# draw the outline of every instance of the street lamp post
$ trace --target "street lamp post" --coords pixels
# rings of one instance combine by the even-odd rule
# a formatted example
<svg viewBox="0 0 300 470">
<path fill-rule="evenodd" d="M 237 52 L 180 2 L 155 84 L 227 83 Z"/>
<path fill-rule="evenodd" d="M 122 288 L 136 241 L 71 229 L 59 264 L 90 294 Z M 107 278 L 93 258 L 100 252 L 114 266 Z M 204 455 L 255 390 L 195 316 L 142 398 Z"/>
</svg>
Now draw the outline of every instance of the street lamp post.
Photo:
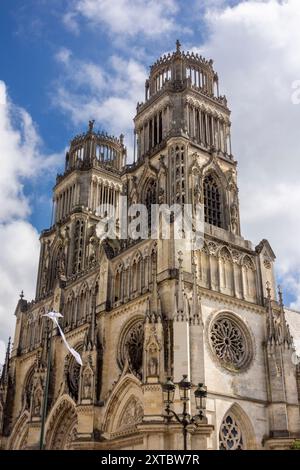
<svg viewBox="0 0 300 470">
<path fill-rule="evenodd" d="M 189 394 L 192 384 L 188 379 L 188 375 L 183 375 L 183 379 L 178 384 L 179 388 L 180 398 L 183 404 L 182 418 L 181 419 L 171 407 L 174 401 L 175 391 L 176 387 L 169 376 L 166 382 L 163 386 L 163 395 L 168 422 L 174 417 L 178 423 L 182 425 L 183 429 L 184 446 L 184 450 L 187 450 L 187 429 L 188 425 L 195 423 L 199 420 L 202 421 L 205 416 L 205 412 L 207 391 L 203 383 L 200 383 L 194 393 L 195 397 L 197 411 L 199 409 L 198 415 L 192 417 L 187 410 L 187 405 L 189 401 Z"/>
</svg>

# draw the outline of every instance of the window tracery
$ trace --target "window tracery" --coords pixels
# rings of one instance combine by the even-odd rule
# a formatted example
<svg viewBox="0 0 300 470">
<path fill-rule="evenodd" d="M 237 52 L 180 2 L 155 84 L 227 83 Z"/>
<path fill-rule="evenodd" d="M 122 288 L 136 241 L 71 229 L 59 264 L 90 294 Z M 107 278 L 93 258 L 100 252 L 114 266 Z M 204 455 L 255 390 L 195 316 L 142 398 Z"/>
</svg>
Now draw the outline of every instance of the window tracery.
<svg viewBox="0 0 300 470">
<path fill-rule="evenodd" d="M 252 349 L 249 338 L 245 331 L 245 328 L 237 321 L 227 314 L 223 314 L 218 316 L 212 323 L 209 336 L 212 349 L 222 365 L 227 368 L 234 371 L 238 371 L 247 365 L 250 361 L 252 357 Z"/>
<path fill-rule="evenodd" d="M 219 443 L 220 441 L 219 448 L 221 450 L 244 450 L 244 444 L 243 435 L 239 424 L 235 418 L 232 414 L 228 413 L 223 420 L 220 430 L 219 437 Z"/>
<path fill-rule="evenodd" d="M 34 367 L 33 366 L 28 373 L 26 377 L 23 395 L 23 403 L 25 407 L 25 409 L 30 409 L 31 398 L 33 390 L 34 369 Z"/>
<path fill-rule="evenodd" d="M 184 204 L 186 197 L 185 170 L 185 150 L 184 146 L 177 146 L 170 149 L 171 153 L 170 156 L 173 163 L 172 175 L 171 184 L 173 190 L 174 202 L 176 204 Z"/>
<path fill-rule="evenodd" d="M 80 370 L 80 366 L 75 359 L 75 358 L 72 357 L 69 364 L 67 379 L 68 380 L 68 384 L 71 396 L 77 401 L 78 397 L 79 386 Z"/>
<path fill-rule="evenodd" d="M 211 174 L 204 177 L 204 208 L 205 222 L 213 225 L 218 227 L 222 227 L 222 214 L 221 193 L 220 189 L 213 175 Z"/>
<path fill-rule="evenodd" d="M 126 331 L 121 340 L 120 349 L 120 366 L 123 368 L 127 363 L 129 368 L 136 376 L 141 377 L 142 373 L 143 350 L 144 336 L 144 326 L 142 320 L 138 320 Z"/>
</svg>

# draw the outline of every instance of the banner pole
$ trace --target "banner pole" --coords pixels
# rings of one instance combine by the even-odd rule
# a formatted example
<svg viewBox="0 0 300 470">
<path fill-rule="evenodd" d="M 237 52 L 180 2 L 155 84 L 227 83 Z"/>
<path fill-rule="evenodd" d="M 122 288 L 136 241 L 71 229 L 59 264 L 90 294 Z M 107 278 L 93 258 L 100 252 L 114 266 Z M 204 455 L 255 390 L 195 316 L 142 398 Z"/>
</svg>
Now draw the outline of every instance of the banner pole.
<svg viewBox="0 0 300 470">
<path fill-rule="evenodd" d="M 49 387 L 50 377 L 51 359 L 52 339 L 53 327 L 52 322 L 50 319 L 51 326 L 49 335 L 47 335 L 47 370 L 45 386 L 44 391 L 44 396 L 42 414 L 41 428 L 40 439 L 39 449 L 44 451 L 44 439 L 45 425 L 47 410 L 48 399 Z"/>
</svg>

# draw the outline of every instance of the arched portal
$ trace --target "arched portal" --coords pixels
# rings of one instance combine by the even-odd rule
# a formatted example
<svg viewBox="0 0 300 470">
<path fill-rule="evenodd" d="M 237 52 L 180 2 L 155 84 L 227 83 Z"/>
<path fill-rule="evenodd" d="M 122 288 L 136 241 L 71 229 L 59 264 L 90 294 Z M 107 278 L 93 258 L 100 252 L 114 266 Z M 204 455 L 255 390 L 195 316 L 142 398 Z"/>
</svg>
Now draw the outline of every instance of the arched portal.
<svg viewBox="0 0 300 470">
<path fill-rule="evenodd" d="M 17 421 L 13 429 L 10 437 L 8 443 L 8 447 L 6 447 L 10 450 L 19 450 L 26 449 L 27 445 L 28 431 L 29 413 L 26 409 L 22 414 Z"/>
<path fill-rule="evenodd" d="M 77 415 L 74 402 L 68 397 L 62 397 L 62 398 L 52 411 L 47 421 L 46 426 L 47 431 L 46 434 L 46 449 L 57 450 L 67 450 L 72 448 L 72 441 L 74 441 L 76 437 L 78 424 Z"/>
<path fill-rule="evenodd" d="M 141 383 L 136 377 L 131 374 L 126 374 L 117 385 L 107 404 L 103 425 L 103 430 L 105 438 L 110 438 L 122 435 L 123 436 L 129 435 L 137 433 L 137 425 L 143 420 L 143 395 L 141 387 Z"/>
</svg>

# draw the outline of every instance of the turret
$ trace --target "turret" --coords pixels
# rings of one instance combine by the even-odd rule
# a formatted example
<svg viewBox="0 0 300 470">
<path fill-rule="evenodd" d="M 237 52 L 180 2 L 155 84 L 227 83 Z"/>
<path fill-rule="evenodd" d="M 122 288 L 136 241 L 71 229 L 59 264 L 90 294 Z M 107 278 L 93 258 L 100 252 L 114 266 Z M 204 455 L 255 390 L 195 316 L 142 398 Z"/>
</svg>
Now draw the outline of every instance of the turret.
<svg viewBox="0 0 300 470">
<path fill-rule="evenodd" d="M 220 96 L 218 76 L 214 70 L 212 60 L 207 60 L 198 54 L 181 51 L 181 45 L 177 39 L 176 46 L 176 51 L 159 58 L 150 68 L 150 74 L 145 84 L 145 103 L 137 103 L 137 114 L 135 118 L 136 151 L 138 160 L 144 159 L 146 155 L 151 155 L 164 147 L 168 138 L 183 136 L 190 138 L 197 144 L 208 150 L 215 149 L 231 159 L 230 126 L 230 112 L 227 106 L 226 96 Z"/>
<path fill-rule="evenodd" d="M 94 131 L 94 120 L 89 121 L 89 126 L 87 132 L 78 135 L 73 138 L 70 144 L 70 148 L 66 155 L 65 164 L 65 174 L 57 178 L 59 179 L 69 172 L 75 169 L 88 169 L 91 165 L 100 166 L 104 166 L 112 169 L 121 170 L 125 164 L 126 154 L 126 149 L 123 142 L 124 137 L 122 133 L 119 138 L 118 138 L 99 131 L 98 132 Z"/>
</svg>

